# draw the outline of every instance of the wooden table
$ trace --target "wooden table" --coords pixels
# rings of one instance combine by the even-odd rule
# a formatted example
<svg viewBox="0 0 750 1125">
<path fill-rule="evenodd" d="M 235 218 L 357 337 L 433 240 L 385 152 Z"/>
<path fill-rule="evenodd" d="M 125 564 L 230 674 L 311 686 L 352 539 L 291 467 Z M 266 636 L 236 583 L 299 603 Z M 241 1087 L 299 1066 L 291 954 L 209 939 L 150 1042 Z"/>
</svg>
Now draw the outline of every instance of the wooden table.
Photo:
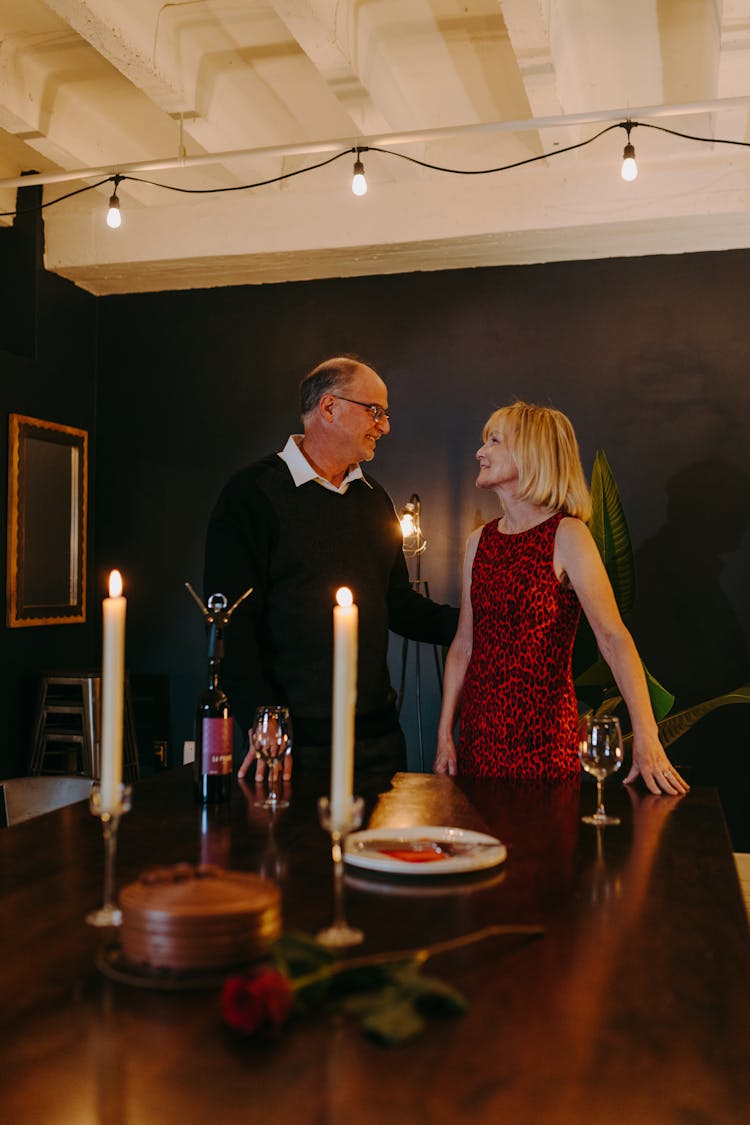
<svg viewBox="0 0 750 1125">
<path fill-rule="evenodd" d="M 508 844 L 505 871 L 409 884 L 360 872 L 347 878 L 347 914 L 368 936 L 364 951 L 400 948 L 450 938 L 495 923 L 543 923 L 544 937 L 497 937 L 435 959 L 430 971 L 459 987 L 471 1002 L 466 1016 L 431 1022 L 422 1038 L 394 1051 L 369 1042 L 339 1016 L 296 1021 L 274 1044 L 238 1040 L 221 1025 L 215 992 L 152 992 L 108 981 L 94 967 L 101 934 L 84 924 L 84 914 L 101 901 L 103 855 L 100 825 L 80 804 L 0 832 L 0 949 L 2 970 L 1 1119 L 11 1125 L 144 1125 L 205 1122 L 422 1125 L 463 1121 L 517 1125 L 579 1125 L 583 1122 L 736 1124 L 750 1119 L 750 937 L 721 811 L 713 790 L 694 791 L 681 801 L 637 795 L 611 781 L 606 804 L 622 816 L 623 825 L 600 832 L 579 823 L 580 807 L 593 808 L 592 788 L 515 792 L 495 782 L 455 784 L 446 778 L 401 774 L 389 792 L 387 779 L 359 781 L 373 825 L 441 823 L 491 830 Z M 238 788 L 228 821 L 210 818 L 203 836 L 187 770 L 179 769 L 140 783 L 120 832 L 119 882 L 132 880 L 148 865 L 203 858 L 273 875 L 282 883 L 286 926 L 313 932 L 330 920 L 331 871 L 327 839 L 317 825 L 312 779 L 295 778 L 289 810 L 270 822 Z"/>
</svg>

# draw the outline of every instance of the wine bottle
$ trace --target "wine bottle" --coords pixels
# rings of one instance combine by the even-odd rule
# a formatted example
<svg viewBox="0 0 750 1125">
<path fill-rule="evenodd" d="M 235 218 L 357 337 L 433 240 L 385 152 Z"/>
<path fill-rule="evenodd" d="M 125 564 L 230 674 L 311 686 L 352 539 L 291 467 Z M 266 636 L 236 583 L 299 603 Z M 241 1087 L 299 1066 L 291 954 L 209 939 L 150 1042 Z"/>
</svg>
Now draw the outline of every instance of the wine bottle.
<svg viewBox="0 0 750 1125">
<path fill-rule="evenodd" d="M 223 655 L 223 629 L 225 622 L 224 610 L 227 602 L 223 595 L 214 595 L 209 599 L 208 664 L 208 685 L 199 697 L 195 719 L 195 785 L 196 799 L 203 805 L 229 802 L 231 791 L 233 728 L 229 699 L 220 684 L 220 672 Z"/>
</svg>

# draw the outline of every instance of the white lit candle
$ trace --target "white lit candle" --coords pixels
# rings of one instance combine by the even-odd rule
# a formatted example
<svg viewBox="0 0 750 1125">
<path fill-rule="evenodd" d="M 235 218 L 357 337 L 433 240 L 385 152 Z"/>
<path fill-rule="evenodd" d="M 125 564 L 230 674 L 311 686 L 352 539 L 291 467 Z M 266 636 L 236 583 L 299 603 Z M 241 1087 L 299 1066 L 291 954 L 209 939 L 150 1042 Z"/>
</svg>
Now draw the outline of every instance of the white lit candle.
<svg viewBox="0 0 750 1125">
<path fill-rule="evenodd" d="M 101 771 L 100 782 L 101 806 L 103 811 L 114 811 L 118 805 L 122 778 L 123 708 L 124 697 L 126 600 L 122 595 L 122 579 L 119 570 L 112 570 L 109 580 L 109 597 L 103 600 L 102 716 L 101 739 Z"/>
<path fill-rule="evenodd" d="M 353 785 L 355 712 L 357 675 L 358 607 L 353 602 L 352 591 L 343 586 L 336 593 L 337 604 L 333 611 L 334 650 L 333 659 L 332 738 L 331 784 L 330 807 L 332 829 L 341 831 L 347 829 Z"/>
</svg>

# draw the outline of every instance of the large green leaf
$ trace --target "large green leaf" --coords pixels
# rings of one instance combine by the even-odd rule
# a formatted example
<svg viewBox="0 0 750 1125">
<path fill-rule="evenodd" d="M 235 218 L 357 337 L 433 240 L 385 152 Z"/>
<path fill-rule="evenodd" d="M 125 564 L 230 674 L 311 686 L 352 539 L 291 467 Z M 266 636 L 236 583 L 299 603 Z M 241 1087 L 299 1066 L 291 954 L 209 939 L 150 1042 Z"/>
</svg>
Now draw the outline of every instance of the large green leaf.
<svg viewBox="0 0 750 1125">
<path fill-rule="evenodd" d="M 695 725 L 703 717 L 717 708 L 730 704 L 745 703 L 750 703 L 750 684 L 745 684 L 732 691 L 679 712 L 659 723 L 659 735 L 663 745 L 667 748 Z"/>
<path fill-rule="evenodd" d="M 592 514 L 589 526 L 611 582 L 617 604 L 621 614 L 625 615 L 633 606 L 636 588 L 634 560 L 628 527 L 615 479 L 604 453 L 600 450 L 596 453 L 591 480 Z"/>
<path fill-rule="evenodd" d="M 583 696 L 587 695 L 586 689 L 599 689 L 605 694 L 614 686 L 615 682 L 611 671 L 605 660 L 600 656 L 598 660 L 577 677 L 574 682 L 576 687 Z M 642 662 L 644 672 L 650 697 L 653 712 L 657 722 L 665 718 L 669 713 L 674 703 L 674 696 L 657 681 Z"/>
<path fill-rule="evenodd" d="M 702 718 L 714 710 L 729 704 L 750 703 L 750 684 L 745 684 L 732 691 L 676 713 L 658 723 L 659 736 L 663 746 L 667 748 L 674 743 L 687 732 Z M 624 740 L 625 749 L 629 751 L 632 745 L 633 734 L 629 733 Z"/>
<path fill-rule="evenodd" d="M 663 720 L 670 712 L 674 704 L 675 699 L 674 695 L 661 685 L 651 674 L 644 664 L 642 664 L 645 675 L 653 712 L 657 722 Z"/>
</svg>

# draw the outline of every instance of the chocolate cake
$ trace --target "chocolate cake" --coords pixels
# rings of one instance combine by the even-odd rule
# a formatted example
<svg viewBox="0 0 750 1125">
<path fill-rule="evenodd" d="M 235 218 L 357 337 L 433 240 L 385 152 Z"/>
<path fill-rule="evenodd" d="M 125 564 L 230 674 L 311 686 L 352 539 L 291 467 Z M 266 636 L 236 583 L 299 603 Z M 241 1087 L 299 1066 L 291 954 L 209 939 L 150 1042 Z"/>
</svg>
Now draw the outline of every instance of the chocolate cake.
<svg viewBox="0 0 750 1125">
<path fill-rule="evenodd" d="M 281 933 L 281 895 L 275 884 L 257 875 L 210 866 L 194 867 L 190 863 L 147 870 L 138 880 L 124 887 L 120 895 L 122 915 L 121 939 L 122 953 L 131 964 L 155 970 L 168 970 L 180 972 L 219 969 L 245 964 L 263 955 Z"/>
</svg>

